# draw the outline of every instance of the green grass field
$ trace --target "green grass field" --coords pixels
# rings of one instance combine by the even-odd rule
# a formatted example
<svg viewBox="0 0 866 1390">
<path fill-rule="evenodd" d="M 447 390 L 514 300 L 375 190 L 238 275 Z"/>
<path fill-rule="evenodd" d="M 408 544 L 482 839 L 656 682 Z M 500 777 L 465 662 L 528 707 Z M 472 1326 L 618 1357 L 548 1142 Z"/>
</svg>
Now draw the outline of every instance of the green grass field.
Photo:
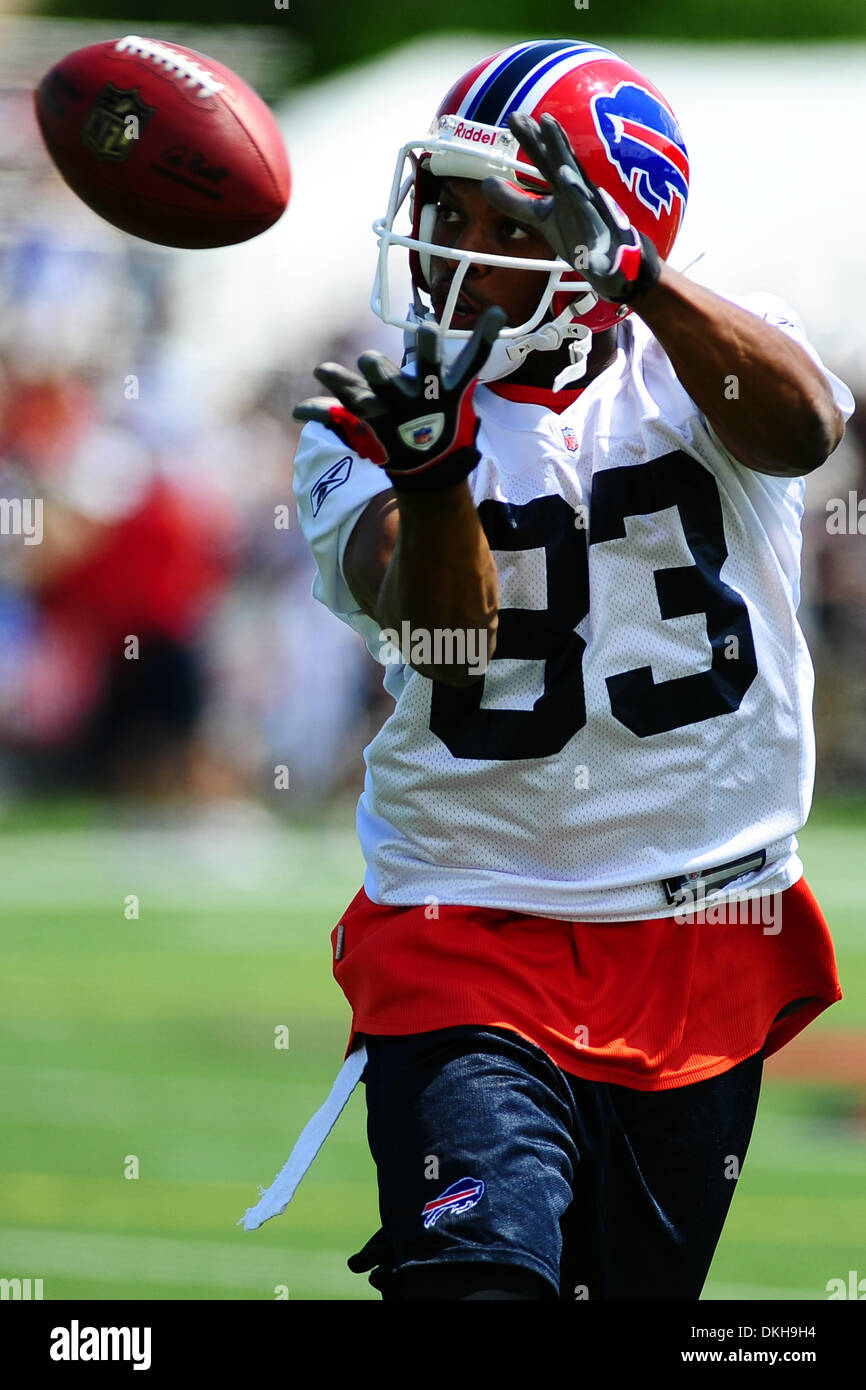
<svg viewBox="0 0 866 1390">
<path fill-rule="evenodd" d="M 291 1299 L 358 1300 L 379 1297 L 344 1262 L 378 1228 L 375 1171 L 366 1146 L 363 1088 L 359 1088 L 285 1214 L 251 1234 L 235 1224 L 282 1165 L 300 1129 L 326 1095 L 346 1047 L 348 1008 L 331 976 L 329 932 L 362 880 L 362 865 L 347 807 L 304 829 L 215 818 L 209 823 L 147 826 L 121 810 L 64 804 L 8 809 L 0 833 L 0 933 L 3 961 L 0 1007 L 0 1276 L 43 1278 L 45 1299 L 271 1299 L 285 1285 Z M 768 1067 L 754 1138 L 704 1295 L 707 1299 L 824 1299 L 827 1280 L 866 1266 L 866 1083 L 774 1081 Z M 835 1032 L 866 1038 L 866 952 L 860 879 L 866 808 L 822 806 L 800 839 L 807 875 L 833 929 L 846 998 L 806 1030 L 805 1039 Z M 274 1029 L 288 1027 L 291 1046 L 276 1050 Z M 138 919 L 125 916 L 127 896 L 139 899 Z M 131 1155 L 138 1159 L 139 1178 L 124 1177 Z"/>
</svg>

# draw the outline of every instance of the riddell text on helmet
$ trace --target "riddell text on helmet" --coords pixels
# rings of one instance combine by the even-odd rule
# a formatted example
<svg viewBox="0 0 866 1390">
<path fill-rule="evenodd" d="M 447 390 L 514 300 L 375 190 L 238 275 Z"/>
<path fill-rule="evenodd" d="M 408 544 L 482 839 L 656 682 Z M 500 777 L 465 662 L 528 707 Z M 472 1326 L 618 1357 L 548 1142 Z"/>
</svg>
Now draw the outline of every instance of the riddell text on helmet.
<svg viewBox="0 0 866 1390">
<path fill-rule="evenodd" d="M 454 136 L 474 142 L 487 144 L 493 143 L 497 132 L 484 129 L 461 121 L 454 130 Z"/>
</svg>

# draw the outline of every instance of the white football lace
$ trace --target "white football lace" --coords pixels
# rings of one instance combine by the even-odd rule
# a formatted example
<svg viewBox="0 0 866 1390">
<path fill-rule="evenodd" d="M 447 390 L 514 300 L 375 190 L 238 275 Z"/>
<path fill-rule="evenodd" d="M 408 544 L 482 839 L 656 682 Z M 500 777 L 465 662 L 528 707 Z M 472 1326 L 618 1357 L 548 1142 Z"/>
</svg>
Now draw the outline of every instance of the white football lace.
<svg viewBox="0 0 866 1390">
<path fill-rule="evenodd" d="M 196 61 L 158 43 L 135 35 L 128 35 L 116 43 L 116 52 L 125 52 L 133 50 L 140 56 L 152 59 L 156 65 L 163 64 L 177 74 L 188 79 L 189 86 L 200 85 L 198 96 L 202 98 L 217 94 L 224 89 L 225 84 L 220 82 Z"/>
</svg>

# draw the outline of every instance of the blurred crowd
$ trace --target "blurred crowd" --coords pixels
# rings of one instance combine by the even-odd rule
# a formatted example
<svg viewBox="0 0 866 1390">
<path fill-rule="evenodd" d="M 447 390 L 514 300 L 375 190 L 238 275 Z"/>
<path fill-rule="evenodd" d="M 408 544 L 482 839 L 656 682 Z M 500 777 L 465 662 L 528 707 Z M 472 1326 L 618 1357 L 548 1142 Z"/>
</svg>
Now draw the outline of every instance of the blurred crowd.
<svg viewBox="0 0 866 1390">
<path fill-rule="evenodd" d="M 313 388 L 308 360 L 250 380 L 241 406 L 224 412 L 203 401 L 194 364 L 183 358 L 174 329 L 169 257 L 122 238 L 109 253 L 55 235 L 48 220 L 25 223 L 0 251 L 0 496 L 7 521 L 0 536 L 0 791 L 107 790 L 135 796 L 264 799 L 290 810 L 362 785 L 362 749 L 388 711 L 378 669 L 356 637 L 311 599 L 312 561 L 295 516 L 291 484 L 297 430 L 290 408 Z M 802 619 L 818 670 L 819 777 L 825 789 L 866 784 L 866 539 L 856 531 L 839 534 L 827 528 L 828 499 L 866 496 L 866 400 L 842 447 L 808 484 Z M 16 499 L 42 500 L 39 544 L 10 532 Z M 320 355 L 350 362 L 367 342 L 344 340 Z"/>
<path fill-rule="evenodd" d="M 297 523 L 291 487 L 297 428 L 290 415 L 302 379 L 309 395 L 309 362 L 248 381 L 243 405 L 226 413 L 204 405 L 194 362 L 184 361 L 172 328 L 171 259 L 125 239 L 108 254 L 56 237 L 44 223 L 25 229 L 0 252 L 0 498 L 5 500 L 0 541 L 0 790 L 118 790 L 134 796 L 277 797 L 296 806 L 361 783 L 360 748 L 370 735 L 378 682 L 375 667 L 357 639 L 310 598 L 312 560 Z M 17 518 L 30 518 L 31 537 L 13 534 Z M 41 503 L 38 536 L 32 511 L 33 498 Z"/>
</svg>

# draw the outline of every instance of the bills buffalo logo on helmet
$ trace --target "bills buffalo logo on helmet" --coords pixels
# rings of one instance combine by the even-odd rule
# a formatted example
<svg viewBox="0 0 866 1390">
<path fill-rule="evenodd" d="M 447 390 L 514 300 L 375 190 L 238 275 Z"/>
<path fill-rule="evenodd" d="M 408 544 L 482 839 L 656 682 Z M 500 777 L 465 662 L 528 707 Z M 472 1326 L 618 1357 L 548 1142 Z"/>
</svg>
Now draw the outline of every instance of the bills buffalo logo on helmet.
<svg viewBox="0 0 866 1390">
<path fill-rule="evenodd" d="M 663 209 L 670 212 L 676 196 L 684 209 L 688 194 L 688 158 L 680 131 L 670 111 L 646 89 L 631 82 L 618 83 L 612 94 L 594 96 L 591 105 L 595 125 L 610 160 L 617 168 L 625 184 L 657 218 Z"/>
<path fill-rule="evenodd" d="M 422 1210 L 425 1229 L 429 1229 L 447 1212 L 458 1214 L 466 1211 L 475 1206 L 484 1194 L 485 1186 L 483 1180 L 466 1177 L 452 1184 L 438 1197 L 426 1203 Z"/>
</svg>

